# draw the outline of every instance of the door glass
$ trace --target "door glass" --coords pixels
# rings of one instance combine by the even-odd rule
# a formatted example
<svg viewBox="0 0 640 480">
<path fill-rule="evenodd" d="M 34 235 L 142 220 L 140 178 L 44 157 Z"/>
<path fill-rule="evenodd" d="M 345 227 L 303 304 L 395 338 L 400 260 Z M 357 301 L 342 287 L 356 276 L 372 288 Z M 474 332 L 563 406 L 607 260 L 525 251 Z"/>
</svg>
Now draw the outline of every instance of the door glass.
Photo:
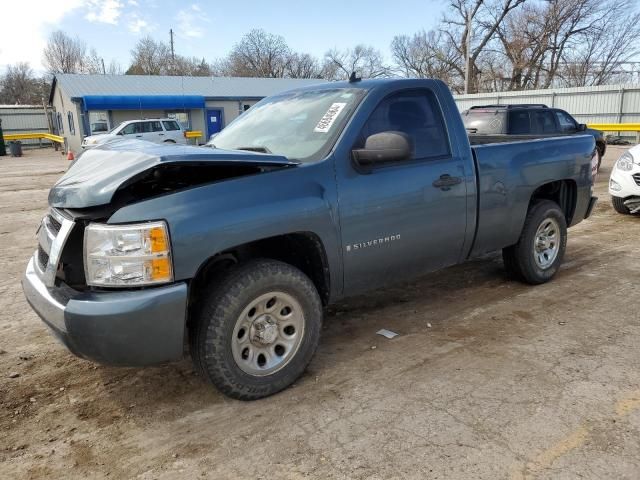
<svg viewBox="0 0 640 480">
<path fill-rule="evenodd" d="M 180 127 L 177 121 L 163 121 L 164 126 L 165 130 L 170 131 L 176 131 L 180 130 Z"/>
<path fill-rule="evenodd" d="M 362 147 L 366 138 L 374 134 L 389 131 L 398 131 L 407 134 L 411 139 L 414 149 L 414 159 L 425 159 L 450 155 L 450 150 L 448 138 L 440 109 L 432 92 L 426 90 L 418 92 L 410 92 L 395 94 L 382 101 L 371 115 L 363 129 L 360 142 Z"/>
<path fill-rule="evenodd" d="M 531 133 L 531 129 L 529 116 L 529 112 L 525 111 L 510 111 L 509 114 L 509 133 L 513 135 L 523 135 Z"/>
<path fill-rule="evenodd" d="M 577 131 L 577 126 L 573 118 L 565 112 L 561 111 L 554 111 L 559 124 L 560 130 L 564 133 L 572 133 Z"/>
<path fill-rule="evenodd" d="M 140 133 L 140 123 L 132 123 L 127 125 L 121 130 L 121 134 L 125 135 L 129 135 L 137 133 Z"/>
<path fill-rule="evenodd" d="M 160 121 L 152 121 L 154 122 L 149 122 L 151 126 L 151 131 L 154 132 L 162 132 L 163 130 L 162 126 Z"/>
<path fill-rule="evenodd" d="M 544 134 L 548 134 L 557 133 L 557 129 L 553 113 L 548 110 L 535 110 L 531 112 L 533 123 L 535 126 L 536 133 Z"/>
</svg>

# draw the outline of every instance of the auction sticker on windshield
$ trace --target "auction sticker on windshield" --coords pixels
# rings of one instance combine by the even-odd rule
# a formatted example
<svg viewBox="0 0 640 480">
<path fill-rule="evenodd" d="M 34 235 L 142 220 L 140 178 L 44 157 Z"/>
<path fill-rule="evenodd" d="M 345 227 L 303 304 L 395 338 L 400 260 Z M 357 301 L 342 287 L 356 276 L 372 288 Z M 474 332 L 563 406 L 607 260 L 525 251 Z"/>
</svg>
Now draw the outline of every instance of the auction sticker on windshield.
<svg viewBox="0 0 640 480">
<path fill-rule="evenodd" d="M 345 107 L 348 103 L 333 103 L 326 112 L 315 127 L 314 132 L 328 133 L 331 127 L 340 113 Z"/>
</svg>

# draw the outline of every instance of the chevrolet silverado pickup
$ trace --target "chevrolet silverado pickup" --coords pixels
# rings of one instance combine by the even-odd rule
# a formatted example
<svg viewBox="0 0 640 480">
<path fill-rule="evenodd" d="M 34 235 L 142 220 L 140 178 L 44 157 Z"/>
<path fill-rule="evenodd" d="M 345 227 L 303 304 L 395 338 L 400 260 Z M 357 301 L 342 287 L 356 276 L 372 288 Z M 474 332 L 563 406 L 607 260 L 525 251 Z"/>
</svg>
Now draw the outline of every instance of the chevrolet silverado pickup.
<svg viewBox="0 0 640 480">
<path fill-rule="evenodd" d="M 533 285 L 547 282 L 557 273 L 565 252 L 568 228 L 589 217 L 595 203 L 590 166 L 595 146 L 593 136 L 589 135 L 471 146 L 452 95 L 442 81 L 422 79 L 387 79 L 331 83 L 295 90 L 264 99 L 218 134 L 208 147 L 164 146 L 130 139 L 86 151 L 49 192 L 49 209 L 37 232 L 38 246 L 27 267 L 22 287 L 30 304 L 61 342 L 75 355 L 104 364 L 140 366 L 179 360 L 188 352 L 197 370 L 227 396 L 248 400 L 266 396 L 286 388 L 303 373 L 318 346 L 324 307 L 341 298 L 425 274 L 487 252 L 502 250 L 505 268 L 512 277 Z"/>
</svg>

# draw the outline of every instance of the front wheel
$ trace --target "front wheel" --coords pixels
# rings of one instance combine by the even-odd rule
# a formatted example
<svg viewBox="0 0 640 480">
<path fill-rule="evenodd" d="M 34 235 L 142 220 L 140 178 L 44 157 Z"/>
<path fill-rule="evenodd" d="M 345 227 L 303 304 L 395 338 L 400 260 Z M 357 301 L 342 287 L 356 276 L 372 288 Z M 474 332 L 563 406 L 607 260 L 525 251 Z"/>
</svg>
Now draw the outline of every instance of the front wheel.
<svg viewBox="0 0 640 480">
<path fill-rule="evenodd" d="M 192 356 L 196 369 L 202 373 L 223 393 L 231 397 L 243 400 L 253 400 L 273 394 L 289 386 L 302 374 L 309 363 L 318 345 L 322 320 L 322 306 L 316 288 L 308 277 L 291 265 L 271 260 L 256 260 L 236 268 L 212 287 L 197 314 L 196 322 L 190 339 Z"/>
<path fill-rule="evenodd" d="M 531 205 L 527 214 L 521 235 L 518 241 L 515 245 L 503 249 L 503 259 L 507 272 L 514 277 L 527 283 L 536 285 L 547 282 L 553 278 L 559 269 L 565 253 L 567 238 L 567 228 L 564 214 L 555 202 L 547 200 L 542 200 Z"/>
<path fill-rule="evenodd" d="M 612 196 L 611 198 L 613 207 L 616 212 L 622 214 L 630 214 L 630 209 L 625 205 L 624 200 L 623 198 Z"/>
</svg>

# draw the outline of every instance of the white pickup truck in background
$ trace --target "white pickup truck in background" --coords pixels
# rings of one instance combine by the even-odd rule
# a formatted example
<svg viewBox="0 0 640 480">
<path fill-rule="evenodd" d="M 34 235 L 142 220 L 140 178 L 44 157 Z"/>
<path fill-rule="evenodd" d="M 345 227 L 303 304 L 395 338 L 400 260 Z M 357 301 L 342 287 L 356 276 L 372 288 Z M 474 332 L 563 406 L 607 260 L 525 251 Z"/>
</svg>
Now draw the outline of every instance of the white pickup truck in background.
<svg viewBox="0 0 640 480">
<path fill-rule="evenodd" d="M 132 120 L 123 122 L 107 133 L 93 135 L 85 137 L 82 144 L 83 149 L 91 148 L 104 143 L 118 139 L 136 139 L 148 141 L 156 143 L 174 143 L 187 144 L 185 132 L 179 122 L 173 119 L 167 118 L 161 119 L 154 119 Z"/>
</svg>

